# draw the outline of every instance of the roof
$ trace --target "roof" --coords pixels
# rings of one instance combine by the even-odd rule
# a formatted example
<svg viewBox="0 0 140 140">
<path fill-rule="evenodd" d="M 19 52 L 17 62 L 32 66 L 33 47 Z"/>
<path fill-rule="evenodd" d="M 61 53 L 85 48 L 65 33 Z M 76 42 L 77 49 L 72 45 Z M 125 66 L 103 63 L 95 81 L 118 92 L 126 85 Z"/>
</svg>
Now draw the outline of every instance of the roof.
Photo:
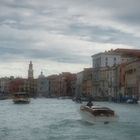
<svg viewBox="0 0 140 140">
<path fill-rule="evenodd" d="M 115 50 L 114 51 L 114 52 L 119 53 L 121 53 L 121 55 L 129 56 L 133 57 L 137 57 L 140 58 L 140 49 L 125 49 L 121 48 L 123 49 L 119 48 Z"/>
<path fill-rule="evenodd" d="M 93 57 L 98 56 L 103 54 L 104 55 L 120 55 L 120 54 L 112 50 L 111 51 L 107 51 L 95 54 L 90 57 Z"/>
</svg>

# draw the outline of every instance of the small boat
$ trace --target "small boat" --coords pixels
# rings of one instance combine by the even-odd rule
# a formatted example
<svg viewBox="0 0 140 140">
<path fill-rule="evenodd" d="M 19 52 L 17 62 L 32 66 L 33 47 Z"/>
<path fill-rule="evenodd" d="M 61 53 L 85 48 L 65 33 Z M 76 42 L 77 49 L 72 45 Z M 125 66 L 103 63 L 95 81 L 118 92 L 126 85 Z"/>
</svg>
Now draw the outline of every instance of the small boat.
<svg viewBox="0 0 140 140">
<path fill-rule="evenodd" d="M 126 103 L 131 104 L 137 104 L 138 103 L 138 99 L 136 98 L 130 98 L 132 99 L 127 99 Z"/>
<path fill-rule="evenodd" d="M 30 98 L 28 93 L 24 92 L 17 92 L 13 94 L 13 102 L 17 104 L 25 104 L 30 103 Z"/>
<path fill-rule="evenodd" d="M 73 100 L 73 101 L 77 103 L 82 103 L 82 101 L 80 97 L 75 97 L 71 99 Z"/>
<path fill-rule="evenodd" d="M 90 107 L 82 105 L 80 108 L 80 112 L 82 119 L 90 123 L 94 123 L 103 122 L 103 123 L 116 122 L 118 119 L 118 117 L 115 112 L 111 109 L 107 107 L 93 106 Z"/>
</svg>

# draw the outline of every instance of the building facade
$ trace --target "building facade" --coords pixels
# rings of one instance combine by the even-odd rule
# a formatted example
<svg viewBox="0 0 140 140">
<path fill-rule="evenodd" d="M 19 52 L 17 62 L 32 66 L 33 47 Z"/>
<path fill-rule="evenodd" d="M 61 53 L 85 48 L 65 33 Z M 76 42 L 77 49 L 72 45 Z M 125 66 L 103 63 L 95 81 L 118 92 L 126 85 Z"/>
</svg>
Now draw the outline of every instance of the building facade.
<svg viewBox="0 0 140 140">
<path fill-rule="evenodd" d="M 137 73 L 137 76 L 135 71 L 136 67 L 134 61 L 137 60 L 137 67 L 139 62 L 138 61 L 140 58 L 140 50 L 128 49 L 117 49 L 115 50 L 111 50 L 107 52 L 101 53 L 96 54 L 92 56 L 93 72 L 92 85 L 93 83 L 93 94 L 96 98 L 97 96 L 104 97 L 110 97 L 117 98 L 121 96 L 123 96 L 127 93 L 128 94 L 139 94 L 139 77 Z M 135 67 L 134 70 L 131 68 L 129 67 Z M 130 66 L 130 64 L 131 62 L 131 65 L 135 65 L 134 66 Z M 131 80 L 129 79 L 134 78 Z M 135 78 L 136 76 L 137 78 L 137 79 Z M 133 82 L 133 86 L 132 84 Z"/>
<path fill-rule="evenodd" d="M 1 99 L 5 97 L 10 97 L 10 87 L 9 89 L 11 81 L 15 78 L 13 77 L 3 77 L 1 78 L 0 79 L 0 97 Z"/>
<path fill-rule="evenodd" d="M 129 63 L 125 66 L 125 86 L 124 84 L 125 90 L 125 95 L 132 96 L 138 96 L 140 95 L 140 91 L 139 86 L 140 88 L 139 84 L 140 86 L 140 59 L 133 61 Z"/>
<path fill-rule="evenodd" d="M 85 68 L 83 72 L 83 79 L 82 86 L 83 96 L 87 97 L 92 96 L 92 88 L 93 90 L 92 85 L 92 68 Z"/>
<path fill-rule="evenodd" d="M 113 85 L 115 81 L 114 77 L 116 72 L 113 67 L 117 66 L 118 65 L 122 62 L 121 56 L 119 54 L 112 52 L 114 51 L 109 51 L 107 52 L 96 54 L 92 56 L 93 70 L 93 77 L 92 82 L 94 89 L 93 88 L 93 93 L 94 97 L 103 97 L 105 98 L 109 96 L 109 94 L 112 94 L 112 83 Z"/>
<path fill-rule="evenodd" d="M 43 73 L 42 71 L 37 80 L 37 96 L 40 97 L 49 97 L 49 93 L 48 92 L 49 88 L 49 84 L 48 80 L 43 74 Z"/>
<path fill-rule="evenodd" d="M 82 71 L 76 74 L 76 89 L 75 96 L 78 97 L 78 98 L 83 96 L 83 74 L 84 76 L 83 71 Z"/>
<path fill-rule="evenodd" d="M 58 75 L 51 75 L 47 77 L 47 79 L 49 84 L 48 93 L 49 97 L 58 97 L 59 95 L 59 89 L 60 85 L 59 84 L 59 80 Z"/>
</svg>

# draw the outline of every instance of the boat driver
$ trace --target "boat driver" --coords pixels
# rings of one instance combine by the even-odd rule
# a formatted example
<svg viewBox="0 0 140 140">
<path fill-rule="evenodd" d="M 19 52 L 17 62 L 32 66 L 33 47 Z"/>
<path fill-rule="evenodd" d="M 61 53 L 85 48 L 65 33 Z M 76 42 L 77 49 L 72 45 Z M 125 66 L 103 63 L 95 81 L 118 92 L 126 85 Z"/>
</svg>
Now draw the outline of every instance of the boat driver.
<svg viewBox="0 0 140 140">
<path fill-rule="evenodd" d="M 93 105 L 92 100 L 89 100 L 88 104 L 87 102 L 87 106 L 91 108 Z"/>
</svg>

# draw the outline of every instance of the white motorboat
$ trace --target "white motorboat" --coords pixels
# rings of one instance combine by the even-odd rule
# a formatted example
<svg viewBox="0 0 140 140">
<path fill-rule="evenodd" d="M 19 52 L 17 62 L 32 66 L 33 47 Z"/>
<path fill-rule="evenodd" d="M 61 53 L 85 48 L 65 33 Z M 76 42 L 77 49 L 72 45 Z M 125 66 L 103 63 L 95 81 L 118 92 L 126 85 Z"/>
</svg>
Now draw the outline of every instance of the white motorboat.
<svg viewBox="0 0 140 140">
<path fill-rule="evenodd" d="M 107 107 L 94 106 L 90 107 L 82 105 L 80 108 L 80 112 L 82 119 L 90 123 L 94 123 L 103 122 L 103 123 L 116 122 L 118 119 L 118 117 L 114 111 Z"/>
</svg>

